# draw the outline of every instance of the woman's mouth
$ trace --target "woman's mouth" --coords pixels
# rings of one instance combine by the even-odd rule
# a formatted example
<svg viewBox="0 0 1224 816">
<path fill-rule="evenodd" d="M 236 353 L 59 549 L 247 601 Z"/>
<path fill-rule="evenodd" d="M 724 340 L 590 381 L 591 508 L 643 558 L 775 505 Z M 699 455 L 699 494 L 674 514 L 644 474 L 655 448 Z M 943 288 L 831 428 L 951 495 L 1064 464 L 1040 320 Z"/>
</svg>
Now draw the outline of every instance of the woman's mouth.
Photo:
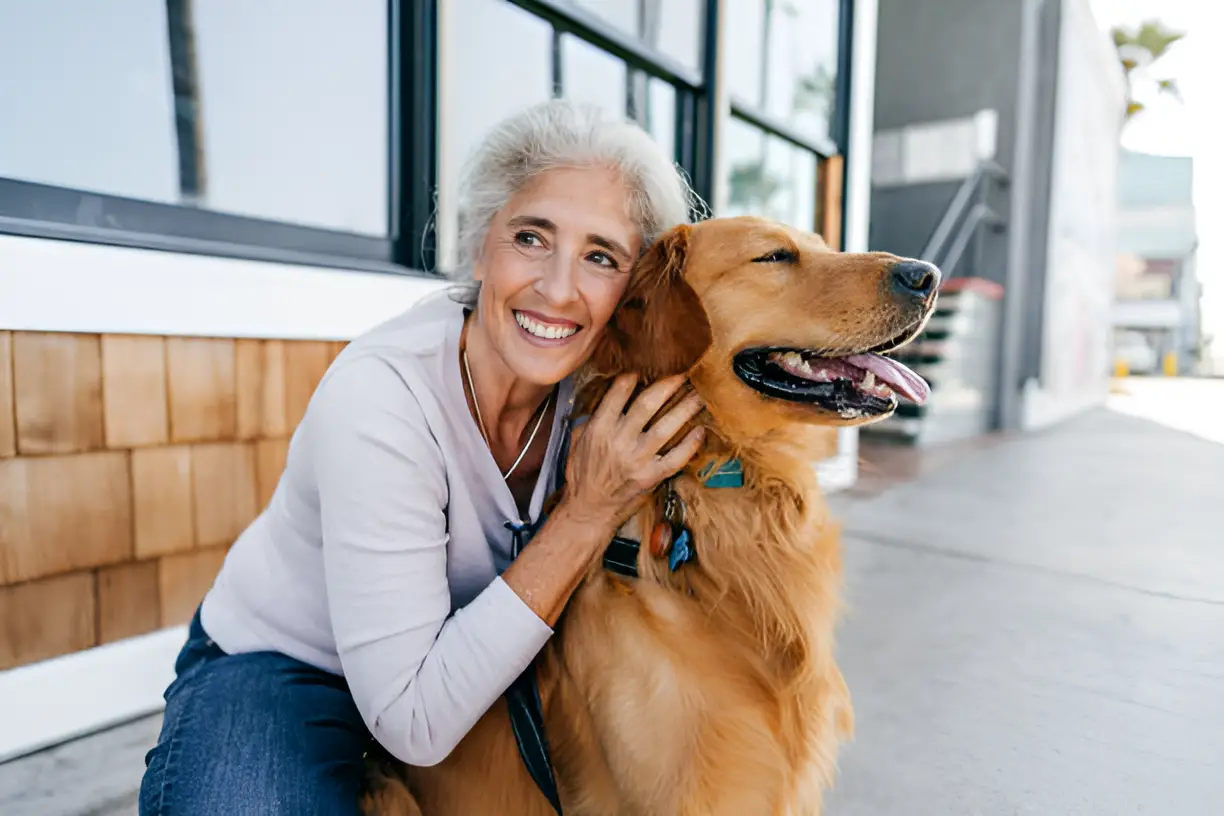
<svg viewBox="0 0 1224 816">
<path fill-rule="evenodd" d="M 559 318 L 551 318 L 537 313 L 518 310 L 513 310 L 514 317 L 524 334 L 535 341 L 542 341 L 549 344 L 555 344 L 565 342 L 581 330 L 582 326 L 572 321 Z"/>
</svg>

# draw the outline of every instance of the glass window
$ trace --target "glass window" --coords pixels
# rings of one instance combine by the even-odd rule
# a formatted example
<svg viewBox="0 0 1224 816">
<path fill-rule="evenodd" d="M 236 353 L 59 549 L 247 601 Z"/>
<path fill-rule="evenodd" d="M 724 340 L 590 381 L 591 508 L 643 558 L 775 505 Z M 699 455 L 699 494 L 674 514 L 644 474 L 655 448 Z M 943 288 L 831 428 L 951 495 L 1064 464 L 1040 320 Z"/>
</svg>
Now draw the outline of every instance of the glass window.
<svg viewBox="0 0 1224 816">
<path fill-rule="evenodd" d="M 380 236 L 388 233 L 388 103 L 387 4 L 381 0 L 214 0 L 191 3 L 199 86 L 200 132 L 206 206 L 227 212 Z"/>
<path fill-rule="evenodd" d="M 728 0 L 728 29 L 737 33 L 728 42 L 726 75 L 730 91 L 735 99 L 788 123 L 805 134 L 818 139 L 831 138 L 831 122 L 835 105 L 839 34 L 839 0 Z"/>
<path fill-rule="evenodd" d="M 561 48 L 562 66 L 561 77 L 563 98 L 571 101 L 597 105 L 615 117 L 625 117 L 627 109 L 627 68 L 623 61 L 573 36 L 566 34 L 562 36 Z"/>
<path fill-rule="evenodd" d="M 379 236 L 388 234 L 387 13 L 382 0 L 223 0 L 189 4 L 180 0 L 112 0 L 106 3 L 42 0 L 36 3 L 11 3 L 0 28 L 0 110 L 21 126 L 0 129 L 0 176 L 164 203 L 183 203 L 228 213 Z"/>
<path fill-rule="evenodd" d="M 769 134 L 736 118 L 731 118 L 725 130 L 725 147 L 729 172 L 726 216 L 750 214 L 771 218 L 803 230 L 815 230 L 817 205 L 817 158 L 813 153 Z"/>
<path fill-rule="evenodd" d="M 552 27 L 541 19 L 503 0 L 448 0 L 444 12 L 450 18 L 442 28 L 444 39 L 440 44 L 442 98 L 440 104 L 438 245 L 440 271 L 452 271 L 455 262 L 456 202 L 461 166 L 490 128 L 509 115 L 531 105 L 549 99 L 552 94 Z M 514 58 L 500 61 L 494 68 L 489 65 L 490 55 L 505 52 L 508 43 L 513 43 Z"/>
<path fill-rule="evenodd" d="M 105 3 L 81 3 L 76 0 L 41 0 L 28 3 L 6 3 L 0 30 L 0 108 L 6 125 L 0 127 L 0 176 L 166 203 L 180 200 L 165 0 L 115 0 Z"/>
<path fill-rule="evenodd" d="M 569 0 L 575 5 L 580 6 L 604 19 L 620 30 L 640 40 L 646 45 L 674 59 L 694 71 L 700 71 L 702 56 L 702 37 L 704 16 L 702 0 Z"/>
<path fill-rule="evenodd" d="M 676 92 L 674 87 L 668 83 L 638 71 L 633 71 L 627 115 L 638 122 L 672 157 L 676 155 Z"/>
</svg>

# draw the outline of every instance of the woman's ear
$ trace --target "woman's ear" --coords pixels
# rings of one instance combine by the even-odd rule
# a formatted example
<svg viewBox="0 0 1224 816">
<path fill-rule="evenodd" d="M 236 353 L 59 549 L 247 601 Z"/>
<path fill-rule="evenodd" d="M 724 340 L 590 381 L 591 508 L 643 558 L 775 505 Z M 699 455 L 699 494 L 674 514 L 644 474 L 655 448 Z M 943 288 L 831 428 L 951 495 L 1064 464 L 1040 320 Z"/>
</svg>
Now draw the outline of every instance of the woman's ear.
<svg viewBox="0 0 1224 816">
<path fill-rule="evenodd" d="M 707 315 L 698 296 L 685 280 L 691 225 L 680 225 L 661 236 L 646 251 L 632 270 L 630 283 L 619 307 L 610 321 L 591 358 L 594 369 L 601 374 L 612 375 L 637 371 L 643 384 L 689 371 L 709 347 L 712 337 Z"/>
</svg>

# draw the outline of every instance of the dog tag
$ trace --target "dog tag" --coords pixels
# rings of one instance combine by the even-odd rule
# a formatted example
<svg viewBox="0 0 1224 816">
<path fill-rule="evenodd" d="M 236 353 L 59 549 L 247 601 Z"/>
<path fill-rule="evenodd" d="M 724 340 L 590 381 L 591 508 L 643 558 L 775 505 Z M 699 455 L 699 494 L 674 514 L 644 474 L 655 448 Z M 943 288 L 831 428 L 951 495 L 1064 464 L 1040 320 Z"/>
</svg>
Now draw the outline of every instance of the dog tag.
<svg viewBox="0 0 1224 816">
<path fill-rule="evenodd" d="M 679 527 L 672 542 L 669 555 L 669 569 L 674 572 L 682 564 L 689 561 L 693 558 L 691 535 L 687 527 Z"/>
<path fill-rule="evenodd" d="M 651 535 L 649 544 L 652 555 L 656 557 L 663 557 L 667 555 L 670 549 L 672 543 L 673 535 L 672 527 L 670 523 L 666 521 L 660 521 L 653 529 Z"/>
</svg>

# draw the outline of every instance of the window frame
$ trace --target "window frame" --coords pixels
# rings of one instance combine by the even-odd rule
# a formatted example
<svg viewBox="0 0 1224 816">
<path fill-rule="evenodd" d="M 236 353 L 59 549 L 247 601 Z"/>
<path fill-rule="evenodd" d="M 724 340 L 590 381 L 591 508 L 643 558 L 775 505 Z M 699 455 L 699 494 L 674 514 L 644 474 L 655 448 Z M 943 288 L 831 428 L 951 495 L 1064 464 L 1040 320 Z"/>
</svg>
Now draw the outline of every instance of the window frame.
<svg viewBox="0 0 1224 816">
<path fill-rule="evenodd" d="M 387 0 L 388 74 L 388 236 L 377 237 L 96 192 L 0 177 L 0 234 L 4 234 L 329 268 L 436 277 L 437 262 L 434 198 L 438 180 L 439 85 L 438 8 L 442 0 Z M 554 94 L 564 81 L 559 53 L 562 34 L 569 34 L 625 62 L 631 78 L 635 70 L 666 82 L 675 89 L 675 158 L 702 200 L 714 202 L 716 143 L 723 90 L 719 81 L 719 0 L 704 0 L 701 69 L 696 71 L 616 28 L 586 8 L 559 0 L 506 0 L 553 25 Z M 853 0 L 839 0 L 838 69 L 831 139 L 812 139 L 741 100 L 727 99 L 731 115 L 816 155 L 819 174 L 830 166 L 843 172 L 844 162 L 828 160 L 844 155 L 848 140 Z M 167 0 L 172 13 L 178 0 Z"/>
<path fill-rule="evenodd" d="M 844 249 L 845 223 L 845 209 L 838 200 L 836 211 L 831 211 L 832 198 L 841 196 L 845 188 L 850 122 L 850 104 L 854 4 L 853 0 L 838 0 L 837 70 L 834 86 L 834 109 L 827 138 L 809 136 L 757 106 L 735 96 L 730 98 L 730 113 L 732 117 L 814 155 L 817 168 L 817 178 L 812 180 L 816 207 L 816 223 L 811 226 L 821 232 L 828 243 L 836 249 Z"/>
</svg>

